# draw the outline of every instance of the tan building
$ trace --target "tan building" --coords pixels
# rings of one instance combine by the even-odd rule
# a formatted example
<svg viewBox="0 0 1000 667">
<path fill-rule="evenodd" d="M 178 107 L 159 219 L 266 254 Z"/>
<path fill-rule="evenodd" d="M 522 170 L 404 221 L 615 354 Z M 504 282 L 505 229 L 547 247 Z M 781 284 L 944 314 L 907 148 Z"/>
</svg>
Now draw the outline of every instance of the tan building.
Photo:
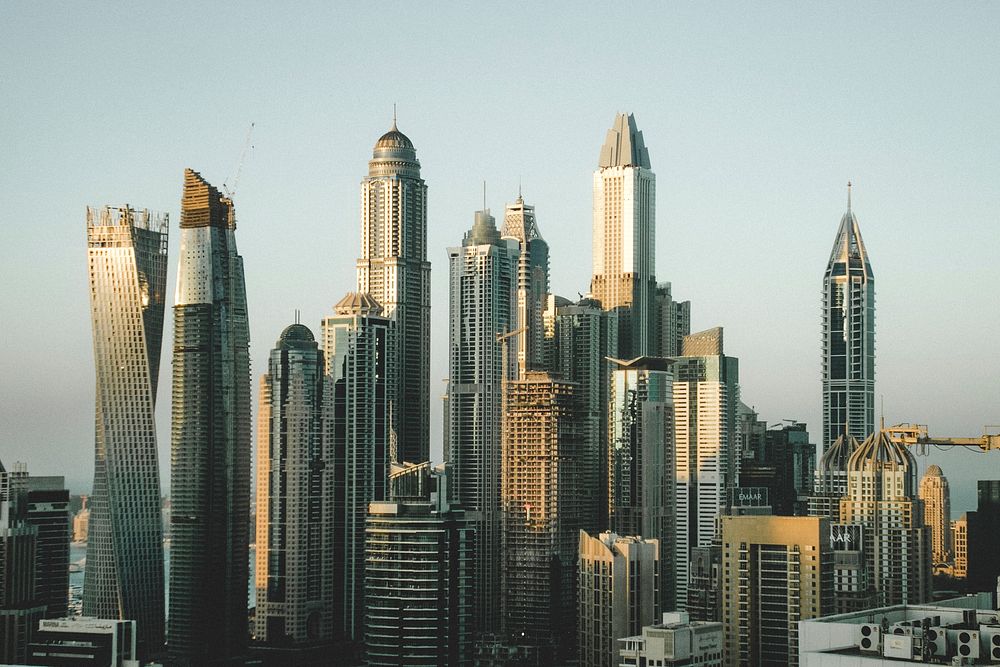
<svg viewBox="0 0 1000 667">
<path fill-rule="evenodd" d="M 640 537 L 621 537 L 614 533 L 604 532 L 593 538 L 581 529 L 579 536 L 578 637 L 579 663 L 582 667 L 615 667 L 618 663 L 618 640 L 623 637 L 638 635 L 645 626 L 655 622 L 659 584 L 659 541 L 655 539 L 646 540 Z"/>
<path fill-rule="evenodd" d="M 930 529 L 932 564 L 945 563 L 950 559 L 952 547 L 952 539 L 950 525 L 950 493 L 948 481 L 939 466 L 931 464 L 920 481 L 918 494 L 924 505 L 924 523 Z"/>
<path fill-rule="evenodd" d="M 833 553 L 830 543 L 829 519 L 824 517 L 725 516 L 721 518 L 723 583 L 722 615 L 725 639 L 725 664 L 734 667 L 772 667 L 798 664 L 798 621 L 828 615 L 833 610 Z"/>
<path fill-rule="evenodd" d="M 967 577 L 968 567 L 968 531 L 967 514 L 963 513 L 960 518 L 951 523 L 952 532 L 954 543 L 954 560 L 953 577 L 963 579 Z"/>
<path fill-rule="evenodd" d="M 87 495 L 81 495 L 82 505 L 81 509 L 74 515 L 73 522 L 73 542 L 84 543 L 88 541 L 90 511 L 87 507 Z"/>
</svg>

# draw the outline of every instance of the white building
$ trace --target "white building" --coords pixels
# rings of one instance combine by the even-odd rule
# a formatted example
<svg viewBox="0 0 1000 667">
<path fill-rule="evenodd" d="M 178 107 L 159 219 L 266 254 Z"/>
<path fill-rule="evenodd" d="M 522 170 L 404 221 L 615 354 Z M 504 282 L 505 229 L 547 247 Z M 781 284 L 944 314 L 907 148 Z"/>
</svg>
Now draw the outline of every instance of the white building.
<svg viewBox="0 0 1000 667">
<path fill-rule="evenodd" d="M 690 621 L 687 613 L 681 612 L 663 613 L 662 623 L 644 627 L 641 635 L 619 639 L 619 667 L 666 667 L 685 665 L 704 667 L 721 667 L 723 663 L 723 625 L 717 622 Z"/>
</svg>

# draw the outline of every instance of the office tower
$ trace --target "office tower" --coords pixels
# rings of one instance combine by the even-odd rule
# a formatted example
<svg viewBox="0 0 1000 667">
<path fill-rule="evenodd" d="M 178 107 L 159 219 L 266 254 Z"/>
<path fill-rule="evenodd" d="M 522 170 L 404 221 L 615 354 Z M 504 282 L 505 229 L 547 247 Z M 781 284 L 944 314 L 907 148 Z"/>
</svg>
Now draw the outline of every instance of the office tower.
<svg viewBox="0 0 1000 667">
<path fill-rule="evenodd" d="M 579 532 L 578 633 L 578 664 L 584 667 L 615 667 L 618 663 L 618 639 L 640 633 L 643 627 L 655 622 L 659 601 L 660 543 L 655 539 L 647 539 L 637 536 L 624 537 L 607 531 L 593 538 L 584 531 Z"/>
<path fill-rule="evenodd" d="M 957 579 L 966 579 L 968 572 L 968 513 L 963 513 L 959 518 L 951 522 L 951 526 L 954 546 L 954 554 L 953 577 Z"/>
<path fill-rule="evenodd" d="M 248 318 L 243 263 L 236 246 L 234 204 L 193 170 L 186 169 L 181 210 L 181 242 L 175 302 L 172 399 L 171 548 L 168 643 L 170 662 L 179 665 L 229 660 L 244 653 L 248 634 L 247 609 L 251 442 L 251 390 Z"/>
<path fill-rule="evenodd" d="M 26 469 L 23 463 L 15 463 L 13 469 L 8 471 L 0 461 L 0 664 L 24 664 L 28 646 L 38 622 L 45 617 L 46 606 L 37 600 L 35 594 L 35 567 L 38 527 L 27 523 L 24 519 L 26 513 L 24 504 Z"/>
<path fill-rule="evenodd" d="M 367 293 L 349 293 L 334 306 L 334 314 L 322 321 L 324 355 L 327 366 L 328 382 L 333 382 L 333 441 L 332 450 L 334 551 L 333 555 L 334 621 L 337 635 L 358 641 L 362 639 L 364 628 L 364 558 L 365 520 L 370 502 L 385 500 L 390 461 L 398 461 L 390 433 L 391 409 L 388 399 L 388 365 L 386 352 L 392 324 L 382 313 L 382 307 Z"/>
<path fill-rule="evenodd" d="M 581 484 L 587 430 L 584 421 L 576 384 L 556 379 L 547 373 L 529 371 L 524 378 L 508 383 L 505 400 L 502 454 L 503 557 L 501 610 L 503 630 L 510 640 L 532 647 L 540 664 L 549 664 L 570 654 L 575 646 L 576 563 L 585 496 L 593 492 Z"/>
<path fill-rule="evenodd" d="M 475 528 L 462 507 L 448 503 L 448 476 L 444 465 L 433 467 L 426 463 L 395 466 L 390 482 L 392 500 L 371 502 L 366 527 L 365 575 L 366 579 L 365 630 L 366 664 L 374 666 L 406 665 L 410 666 L 465 667 L 471 665 L 474 588 Z"/>
<path fill-rule="evenodd" d="M 828 615 L 833 609 L 833 553 L 830 546 L 829 520 L 823 517 L 725 516 L 722 520 L 722 561 L 725 574 L 722 609 L 725 638 L 725 664 L 733 666 L 782 667 L 798 665 L 798 621 Z"/>
<path fill-rule="evenodd" d="M 822 355 L 823 431 L 820 435 L 823 451 L 842 434 L 862 439 L 874 432 L 875 332 L 875 298 L 874 277 L 861 235 L 857 219 L 851 208 L 850 182 L 848 185 L 847 211 L 842 218 L 823 280 Z"/>
<path fill-rule="evenodd" d="M 333 503 L 332 428 L 329 422 L 332 391 L 326 388 L 324 356 L 308 327 L 297 323 L 285 328 L 270 355 L 268 373 L 261 376 L 258 421 L 257 489 L 256 594 L 255 635 L 259 641 L 282 645 L 331 639 L 333 626 Z"/>
<path fill-rule="evenodd" d="M 392 321 L 387 346 L 388 402 L 393 405 L 393 424 L 398 444 L 398 461 L 423 462 L 429 459 L 429 422 L 430 274 L 431 266 L 427 259 L 427 188 L 420 176 L 420 166 L 412 141 L 398 130 L 394 119 L 392 128 L 375 142 L 367 177 L 362 181 L 361 206 L 361 255 L 357 263 L 357 285 L 359 293 L 367 293 L 382 307 L 384 316 Z"/>
<path fill-rule="evenodd" d="M 840 514 L 840 500 L 847 495 L 848 485 L 848 461 L 861 444 L 853 435 L 841 434 L 824 451 L 817 466 L 814 482 L 813 492 L 808 501 L 808 512 L 810 516 L 826 516 L 838 519 Z"/>
<path fill-rule="evenodd" d="M 664 612 L 660 623 L 643 627 L 641 635 L 618 639 L 619 650 L 617 655 L 619 659 L 615 664 L 621 667 L 642 667 L 647 666 L 668 667 L 694 665 L 701 667 L 721 667 L 723 663 L 723 625 L 719 622 L 707 622 L 694 619 L 686 612 Z"/>
<path fill-rule="evenodd" d="M 36 546 L 35 571 L 35 597 L 37 602 L 46 606 L 46 618 L 59 618 L 67 615 L 68 607 L 69 571 L 69 491 L 65 488 L 64 477 L 30 476 L 27 479 L 25 499 L 26 507 L 25 522 L 36 527 L 38 531 Z"/>
<path fill-rule="evenodd" d="M 636 535 L 657 541 L 661 552 L 659 559 L 659 592 L 656 610 L 673 609 L 675 604 L 675 590 L 673 552 L 668 545 L 674 533 L 674 416 L 670 360 L 656 357 L 646 357 L 627 361 L 617 360 L 612 379 L 609 405 L 610 445 L 608 460 L 610 530 L 621 535 Z"/>
<path fill-rule="evenodd" d="M 655 223 L 655 177 L 651 169 L 648 151 L 632 114 L 618 114 L 601 150 L 598 169 L 594 174 L 593 199 L 593 264 L 591 292 L 606 310 L 620 311 L 619 358 L 627 359 L 653 354 L 656 340 Z"/>
<path fill-rule="evenodd" d="M 689 569 L 686 608 L 691 620 L 700 621 L 721 621 L 721 599 L 722 585 L 721 548 L 717 546 L 692 548 Z"/>
<path fill-rule="evenodd" d="M 866 570 L 881 604 L 919 604 L 929 600 L 931 587 L 930 537 L 924 524 L 922 503 L 916 496 L 916 460 L 905 445 L 892 441 L 884 429 L 871 434 L 854 452 L 847 463 L 848 490 L 840 505 L 840 523 L 861 525 L 866 546 Z"/>
<path fill-rule="evenodd" d="M 809 442 L 809 434 L 804 423 L 792 422 L 773 426 L 765 431 L 763 447 L 755 453 L 755 458 L 742 457 L 740 468 L 740 485 L 744 487 L 767 487 L 770 504 L 775 515 L 788 516 L 806 514 L 806 500 L 812 492 L 815 464 L 815 446 Z"/>
<path fill-rule="evenodd" d="M 476 627 L 478 632 L 494 634 L 499 631 L 499 611 L 496 604 L 500 585 L 500 528 L 501 411 L 504 371 L 501 345 L 497 343 L 497 335 L 515 330 L 517 313 L 518 243 L 512 239 L 501 239 L 489 210 L 476 211 L 474 226 L 465 234 L 461 247 L 449 248 L 450 299 L 449 316 L 449 379 L 445 429 L 452 498 L 470 512 L 476 513 L 477 552 L 476 567 Z M 515 359 L 509 359 L 506 375 L 511 376 L 510 366 Z"/>
<path fill-rule="evenodd" d="M 834 588 L 833 593 L 834 613 L 851 613 L 879 605 L 880 596 L 875 587 L 873 574 L 869 566 L 868 555 L 872 547 L 870 535 L 866 534 L 865 526 L 858 524 L 848 524 L 836 522 L 831 517 L 830 532 L 830 540 L 834 555 Z"/>
<path fill-rule="evenodd" d="M 545 331 L 543 318 L 549 287 L 549 249 L 538 229 L 533 206 L 526 205 L 520 193 L 515 203 L 506 205 L 501 238 L 516 240 L 518 251 L 516 283 L 516 320 L 518 327 L 526 327 L 526 331 L 516 337 L 516 355 L 518 375 L 522 376 L 528 370 L 543 370 L 545 365 L 544 343 Z"/>
<path fill-rule="evenodd" d="M 673 300 L 671 282 L 665 282 L 657 285 L 655 293 L 655 302 L 657 323 L 656 330 L 658 340 L 651 348 L 650 354 L 666 357 L 680 356 L 681 352 L 681 343 L 684 337 L 690 334 L 690 301 L 677 302 Z"/>
<path fill-rule="evenodd" d="M 949 562 L 951 554 L 951 537 L 950 524 L 951 518 L 949 482 L 938 465 L 930 465 L 920 481 L 918 494 L 924 505 L 924 522 L 930 531 L 932 548 L 932 565 Z"/>
<path fill-rule="evenodd" d="M 676 599 L 679 605 L 687 599 L 686 589 L 691 548 L 710 546 L 717 534 L 717 519 L 725 511 L 729 490 L 737 485 L 734 449 L 736 439 L 736 412 L 739 401 L 739 386 L 738 359 L 723 355 L 723 332 L 720 327 L 684 337 L 682 344 L 682 356 L 677 358 L 672 367 L 674 375 L 673 387 L 676 461 L 675 532 Z"/>
<path fill-rule="evenodd" d="M 132 667 L 140 664 L 137 649 L 137 625 L 135 620 L 103 619 L 84 616 L 41 621 L 31 643 L 27 664 L 54 667 Z"/>
<path fill-rule="evenodd" d="M 122 207 L 87 208 L 88 261 L 96 384 L 95 465 L 83 600 L 84 615 L 137 621 L 139 652 L 144 654 L 162 647 L 164 636 L 164 584 L 159 472 L 154 415 L 161 348 L 166 282 L 168 215 Z"/>
<path fill-rule="evenodd" d="M 584 529 L 594 533 L 609 529 L 608 437 L 610 384 L 614 362 L 610 360 L 617 352 L 617 313 L 602 310 L 599 303 L 587 297 L 575 303 L 556 297 L 550 306 L 555 311 L 549 349 L 550 369 L 564 380 L 577 383 L 584 410 L 587 430 L 586 471 L 594 477 L 585 481 L 586 488 L 595 489 L 588 494 Z"/>
<path fill-rule="evenodd" d="M 966 591 L 995 591 L 997 587 L 997 578 L 1000 574 L 1000 560 L 996 557 L 1000 550 L 1000 480 L 979 480 L 977 484 L 978 500 L 976 512 L 966 512 L 966 576 L 967 582 Z"/>
</svg>

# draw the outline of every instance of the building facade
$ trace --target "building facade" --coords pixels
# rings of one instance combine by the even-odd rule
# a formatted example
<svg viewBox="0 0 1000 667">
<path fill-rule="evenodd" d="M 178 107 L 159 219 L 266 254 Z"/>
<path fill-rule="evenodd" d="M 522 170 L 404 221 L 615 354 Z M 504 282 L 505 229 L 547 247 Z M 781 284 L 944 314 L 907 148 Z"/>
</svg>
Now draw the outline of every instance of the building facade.
<svg viewBox="0 0 1000 667">
<path fill-rule="evenodd" d="M 828 615 L 833 610 L 833 554 L 829 540 L 829 520 L 823 517 L 727 516 L 722 518 L 722 564 L 724 576 L 722 611 L 725 640 L 725 664 L 735 667 L 785 667 L 798 665 L 798 621 Z"/>
<path fill-rule="evenodd" d="M 997 578 L 1000 574 L 1000 563 L 996 556 L 1000 551 L 1000 480 L 978 480 L 977 485 L 977 511 L 966 513 L 966 540 L 967 590 L 976 591 L 992 591 L 997 589 Z"/>
<path fill-rule="evenodd" d="M 931 556 L 933 564 L 947 563 L 951 558 L 952 552 L 951 519 L 950 492 L 949 484 L 940 467 L 932 464 L 927 469 L 919 484 L 918 496 L 923 501 L 924 509 L 924 522 L 930 531 L 931 539 Z"/>
<path fill-rule="evenodd" d="M 447 450 L 452 498 L 468 511 L 477 513 L 476 624 L 478 632 L 494 634 L 499 631 L 499 611 L 495 602 L 499 598 L 501 525 L 500 495 L 502 390 L 504 378 L 512 376 L 510 359 L 505 372 L 502 350 L 496 336 L 516 329 L 518 297 L 518 242 L 513 239 L 502 239 L 488 210 L 476 211 L 473 227 L 466 233 L 461 247 L 449 248 L 450 303 L 449 314 L 449 382 L 446 414 Z"/>
<path fill-rule="evenodd" d="M 664 612 L 660 623 L 642 628 L 642 634 L 619 639 L 619 661 L 615 663 L 621 667 L 666 667 L 694 665 L 701 667 L 721 667 L 723 663 L 723 627 L 721 623 L 694 620 L 685 612 Z"/>
<path fill-rule="evenodd" d="M 619 311 L 619 344 L 618 357 L 628 359 L 658 353 L 652 348 L 656 343 L 655 222 L 655 176 L 652 171 L 648 151 L 632 114 L 618 114 L 601 149 L 598 166 L 593 178 L 593 251 L 591 293 L 604 309 Z"/>
<path fill-rule="evenodd" d="M 657 284 L 655 295 L 656 301 L 657 325 L 656 332 L 659 340 L 652 348 L 651 354 L 666 357 L 680 356 L 681 352 L 681 344 L 684 337 L 690 334 L 691 301 L 678 302 L 674 300 L 672 294 L 672 287 L 670 281 Z"/>
<path fill-rule="evenodd" d="M 382 306 L 383 315 L 393 322 L 387 343 L 388 402 L 393 404 L 393 426 L 396 433 L 400 461 L 423 462 L 429 459 L 429 424 L 430 276 L 431 266 L 427 258 L 427 187 L 420 175 L 420 166 L 412 141 L 398 130 L 394 121 L 391 129 L 379 138 L 374 147 L 367 177 L 362 181 L 361 204 L 361 255 L 357 263 L 357 287 L 359 293 L 366 293 Z"/>
<path fill-rule="evenodd" d="M 518 376 L 523 376 L 527 370 L 545 370 L 545 329 L 543 318 L 549 287 L 549 248 L 539 232 L 533 206 L 525 204 L 520 194 L 515 203 L 506 205 L 501 233 L 502 238 L 516 241 L 518 250 L 516 285 L 516 305 L 515 320 L 519 326 L 527 330 L 516 337 L 516 357 Z"/>
<path fill-rule="evenodd" d="M 251 391 L 248 318 L 243 262 L 235 244 L 236 219 L 232 202 L 190 168 L 186 171 L 181 209 L 181 243 L 174 311 L 171 476 L 171 556 L 169 610 L 169 654 L 172 664 L 185 665 L 232 658 L 244 654 L 248 635 L 249 524 L 251 476 Z M 155 520 L 159 526 L 160 514 L 158 497 Z M 91 518 L 90 541 L 94 539 L 94 522 Z"/>
<path fill-rule="evenodd" d="M 35 562 L 35 596 L 38 603 L 46 605 L 46 618 L 60 618 L 67 615 L 68 607 L 69 571 L 69 494 L 62 476 L 27 476 L 24 500 L 26 504 L 25 522 L 36 527 L 38 531 Z"/>
<path fill-rule="evenodd" d="M 168 216 L 144 211 L 106 206 L 87 209 L 88 262 L 96 380 L 95 463 L 83 600 L 84 613 L 95 617 L 136 620 L 140 653 L 160 649 L 164 640 L 164 583 L 159 471 L 154 415 L 161 349 L 166 283 Z"/>
<path fill-rule="evenodd" d="M 823 279 L 822 352 L 823 430 L 821 434 L 821 446 L 823 451 L 840 436 L 845 434 L 862 440 L 875 431 L 874 387 L 875 383 L 875 282 L 870 262 L 861 235 L 857 219 L 852 210 L 849 182 L 847 211 L 842 218 Z"/>
<path fill-rule="evenodd" d="M 333 633 L 333 524 L 332 409 L 332 389 L 326 386 L 324 356 L 309 328 L 295 323 L 284 330 L 270 355 L 268 373 L 261 376 L 258 418 L 257 485 L 257 529 L 255 578 L 256 594 L 255 635 L 258 641 L 283 645 L 332 639 Z"/>
<path fill-rule="evenodd" d="M 461 506 L 449 504 L 446 467 L 442 465 L 431 469 L 429 462 L 417 465 L 396 466 L 390 480 L 391 500 L 370 503 L 366 526 L 365 575 L 366 579 L 365 632 L 366 664 L 373 666 L 407 666 L 466 667 L 472 664 L 474 587 L 475 527 Z"/>
<path fill-rule="evenodd" d="M 655 623 L 659 602 L 660 546 L 657 540 L 635 536 L 625 537 L 606 532 L 593 537 L 580 530 L 579 542 L 578 607 L 578 664 L 584 667 L 615 667 L 618 663 L 619 638 L 640 634 L 643 627 Z"/>
<path fill-rule="evenodd" d="M 953 521 L 951 526 L 953 539 L 954 553 L 953 576 L 957 579 L 965 579 L 968 574 L 968 513 L 963 513 L 959 518 Z"/>
<path fill-rule="evenodd" d="M 333 576 L 334 620 L 337 636 L 361 642 L 364 631 L 364 604 L 365 522 L 369 504 L 386 499 L 389 465 L 400 456 L 392 430 L 387 347 L 393 322 L 382 315 L 382 308 L 369 294 L 349 293 L 334 306 L 334 315 L 325 318 L 322 323 L 324 356 L 333 393 L 332 454 L 333 496 Z"/>
</svg>

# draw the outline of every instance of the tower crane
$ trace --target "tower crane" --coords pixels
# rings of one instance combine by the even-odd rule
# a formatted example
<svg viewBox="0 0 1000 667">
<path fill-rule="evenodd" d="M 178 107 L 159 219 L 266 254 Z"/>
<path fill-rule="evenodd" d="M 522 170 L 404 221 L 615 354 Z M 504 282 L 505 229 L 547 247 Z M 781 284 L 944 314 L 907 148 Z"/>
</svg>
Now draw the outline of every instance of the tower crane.
<svg viewBox="0 0 1000 667">
<path fill-rule="evenodd" d="M 944 446 L 949 447 L 953 446 L 976 447 L 985 452 L 992 450 L 1000 450 L 1000 431 L 991 433 L 991 429 L 998 430 L 1000 426 L 985 426 L 983 436 L 967 438 L 958 438 L 950 437 L 944 438 L 928 436 L 927 425 L 902 423 L 884 429 L 889 439 L 893 442 L 909 446 L 915 445 L 921 447 L 921 453 L 925 453 L 928 445 Z"/>
<path fill-rule="evenodd" d="M 235 169 L 235 174 L 231 188 L 228 184 L 228 181 L 223 183 L 223 190 L 225 191 L 227 198 L 232 199 L 236 192 L 244 163 L 249 150 L 252 150 L 251 138 L 255 123 L 251 122 L 250 126 L 247 132 L 242 150 Z"/>
</svg>

